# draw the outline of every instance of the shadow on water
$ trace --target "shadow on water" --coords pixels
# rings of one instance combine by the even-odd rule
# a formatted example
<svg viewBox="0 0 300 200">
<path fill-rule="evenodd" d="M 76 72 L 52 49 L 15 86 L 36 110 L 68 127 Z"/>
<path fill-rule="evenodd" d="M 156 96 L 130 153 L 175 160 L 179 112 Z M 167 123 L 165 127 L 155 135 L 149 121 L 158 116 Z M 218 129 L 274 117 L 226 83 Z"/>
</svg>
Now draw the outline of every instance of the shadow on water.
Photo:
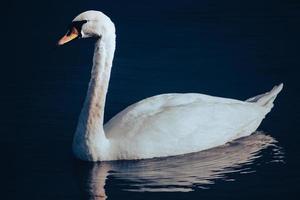
<svg viewBox="0 0 300 200">
<path fill-rule="evenodd" d="M 187 192 L 199 188 L 208 189 L 209 185 L 213 184 L 216 180 L 221 179 L 225 181 L 235 181 L 227 175 L 233 173 L 238 173 L 243 174 L 255 172 L 254 161 L 263 155 L 262 150 L 267 149 L 272 151 L 272 157 L 267 162 L 283 162 L 283 154 L 281 148 L 275 144 L 278 142 L 272 137 L 260 132 L 258 132 L 250 136 L 236 140 L 223 146 L 196 153 L 172 157 L 151 159 L 135 161 L 124 161 L 104 162 L 92 164 L 81 163 L 77 170 L 80 170 L 80 181 L 85 189 L 85 195 L 92 199 L 107 199 L 106 189 L 108 189 L 107 182 L 111 179 L 116 179 L 127 182 L 121 185 L 121 190 L 139 192 Z"/>
</svg>

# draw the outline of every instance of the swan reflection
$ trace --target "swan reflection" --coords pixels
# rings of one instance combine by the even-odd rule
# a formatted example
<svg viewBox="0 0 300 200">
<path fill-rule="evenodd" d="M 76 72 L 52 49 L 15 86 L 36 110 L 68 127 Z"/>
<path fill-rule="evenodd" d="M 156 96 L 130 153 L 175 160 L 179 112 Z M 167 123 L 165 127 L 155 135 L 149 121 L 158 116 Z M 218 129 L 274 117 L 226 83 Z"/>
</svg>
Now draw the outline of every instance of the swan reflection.
<svg viewBox="0 0 300 200">
<path fill-rule="evenodd" d="M 223 146 L 196 153 L 179 156 L 163 158 L 135 161 L 123 161 L 95 163 L 90 170 L 87 179 L 88 192 L 91 199 L 106 199 L 105 186 L 106 180 L 111 178 L 125 181 L 130 184 L 121 185 L 123 190 L 141 192 L 145 191 L 150 192 L 184 192 L 193 190 L 194 187 L 206 188 L 217 179 L 223 179 L 229 181 L 233 180 L 225 177 L 227 173 L 250 173 L 254 172 L 253 165 L 254 160 L 262 156 L 261 150 L 271 147 L 272 153 L 272 157 L 269 161 L 282 161 L 282 154 L 279 147 L 276 144 L 276 140 L 270 136 L 260 133 L 256 133 L 252 135 L 232 142 Z"/>
</svg>

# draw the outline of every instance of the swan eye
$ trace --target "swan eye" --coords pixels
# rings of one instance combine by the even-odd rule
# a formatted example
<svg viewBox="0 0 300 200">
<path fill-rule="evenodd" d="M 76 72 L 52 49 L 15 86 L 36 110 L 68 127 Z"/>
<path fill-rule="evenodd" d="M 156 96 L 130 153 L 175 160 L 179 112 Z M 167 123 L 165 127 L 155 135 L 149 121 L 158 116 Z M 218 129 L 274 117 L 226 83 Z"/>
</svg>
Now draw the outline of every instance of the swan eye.
<svg viewBox="0 0 300 200">
<path fill-rule="evenodd" d="M 72 29 L 72 27 L 76 28 L 76 29 L 80 34 L 81 32 L 82 27 L 86 22 L 87 24 L 87 20 L 83 20 L 79 21 L 73 21 L 70 25 L 69 27 Z"/>
<path fill-rule="evenodd" d="M 81 38 L 82 37 L 81 33 L 82 25 L 86 23 L 87 21 L 88 20 L 83 20 L 81 21 L 75 21 L 73 22 L 69 25 L 67 33 L 58 41 L 58 45 L 62 45 L 71 41 L 77 38 Z"/>
</svg>

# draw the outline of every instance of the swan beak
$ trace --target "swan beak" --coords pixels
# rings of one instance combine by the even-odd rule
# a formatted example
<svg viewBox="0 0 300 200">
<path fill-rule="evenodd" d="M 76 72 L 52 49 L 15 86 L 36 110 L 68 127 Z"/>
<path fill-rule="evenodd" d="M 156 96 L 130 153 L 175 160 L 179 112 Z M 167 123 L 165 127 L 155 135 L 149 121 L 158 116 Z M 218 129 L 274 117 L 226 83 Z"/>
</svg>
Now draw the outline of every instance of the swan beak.
<svg viewBox="0 0 300 200">
<path fill-rule="evenodd" d="M 69 42 L 79 37 L 79 34 L 76 28 L 74 27 L 72 27 L 71 31 L 67 31 L 69 32 L 61 38 L 58 42 L 58 44 L 59 46 Z"/>
</svg>

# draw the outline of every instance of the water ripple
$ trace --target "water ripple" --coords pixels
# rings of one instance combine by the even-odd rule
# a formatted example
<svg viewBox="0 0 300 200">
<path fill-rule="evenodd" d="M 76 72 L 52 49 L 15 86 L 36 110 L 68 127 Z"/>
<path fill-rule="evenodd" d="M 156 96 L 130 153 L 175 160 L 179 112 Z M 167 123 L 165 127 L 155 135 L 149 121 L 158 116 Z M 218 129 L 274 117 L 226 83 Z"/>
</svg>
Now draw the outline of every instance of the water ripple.
<svg viewBox="0 0 300 200">
<path fill-rule="evenodd" d="M 263 156 L 262 150 L 266 149 L 270 149 L 271 158 L 266 162 L 283 162 L 284 155 L 282 149 L 277 145 L 277 141 L 272 137 L 260 132 L 258 132 L 247 137 L 239 139 L 225 145 L 215 148 L 200 152 L 178 156 L 163 158 L 150 159 L 137 161 L 120 161 L 95 163 L 89 173 L 87 184 L 89 196 L 93 199 L 106 199 L 105 188 L 104 188 L 106 180 L 112 178 L 126 181 L 127 184 L 122 185 L 122 189 L 127 191 L 142 192 L 186 192 L 194 190 L 196 188 L 208 189 L 209 185 L 213 184 L 217 179 L 221 179 L 225 181 L 236 181 L 226 176 L 231 173 L 247 174 L 255 172 L 254 161 Z M 255 163 L 258 164 L 265 164 L 263 163 Z"/>
</svg>

